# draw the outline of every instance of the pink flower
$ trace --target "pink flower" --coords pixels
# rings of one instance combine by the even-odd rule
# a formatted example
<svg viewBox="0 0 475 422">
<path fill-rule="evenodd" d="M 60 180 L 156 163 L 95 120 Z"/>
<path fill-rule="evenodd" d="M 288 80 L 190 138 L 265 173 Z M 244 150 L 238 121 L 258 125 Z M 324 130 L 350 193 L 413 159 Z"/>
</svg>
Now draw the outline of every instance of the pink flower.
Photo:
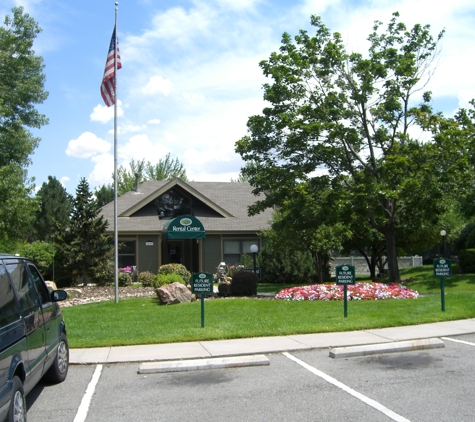
<svg viewBox="0 0 475 422">
<path fill-rule="evenodd" d="M 362 282 L 347 286 L 348 300 L 376 300 L 399 299 L 414 299 L 419 296 L 418 292 L 396 283 L 388 285 L 381 283 L 360 283 Z M 305 286 L 282 289 L 276 296 L 275 299 L 292 300 L 343 300 L 344 296 L 343 291 L 343 286 L 334 284 L 318 284 L 320 285 Z"/>
</svg>

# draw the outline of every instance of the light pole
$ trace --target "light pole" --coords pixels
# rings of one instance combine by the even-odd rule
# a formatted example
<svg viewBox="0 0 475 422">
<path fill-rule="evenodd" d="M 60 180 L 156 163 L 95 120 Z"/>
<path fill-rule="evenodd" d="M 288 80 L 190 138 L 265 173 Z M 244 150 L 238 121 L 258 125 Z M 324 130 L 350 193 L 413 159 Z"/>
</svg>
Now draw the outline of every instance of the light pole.
<svg viewBox="0 0 475 422">
<path fill-rule="evenodd" d="M 256 255 L 258 251 L 258 246 L 254 244 L 250 246 L 250 251 L 253 255 L 253 260 L 254 272 L 256 275 Z"/>
<path fill-rule="evenodd" d="M 442 237 L 442 258 L 445 258 L 445 240 L 446 232 L 445 230 L 441 230 L 440 234 Z"/>
</svg>

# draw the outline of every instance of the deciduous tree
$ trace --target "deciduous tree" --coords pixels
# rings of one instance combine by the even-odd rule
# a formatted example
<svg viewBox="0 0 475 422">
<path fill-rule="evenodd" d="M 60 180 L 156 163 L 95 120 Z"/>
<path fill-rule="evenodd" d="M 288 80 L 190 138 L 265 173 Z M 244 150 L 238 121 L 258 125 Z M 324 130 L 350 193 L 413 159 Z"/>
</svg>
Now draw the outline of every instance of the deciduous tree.
<svg viewBox="0 0 475 422">
<path fill-rule="evenodd" d="M 36 200 L 30 196 L 34 186 L 32 180 L 27 177 L 26 167 L 30 164 L 30 157 L 39 143 L 39 139 L 33 136 L 28 128 L 39 128 L 48 122 L 46 117 L 35 108 L 35 104 L 40 104 L 46 99 L 48 94 L 44 89 L 43 58 L 34 53 L 33 46 L 34 40 L 41 30 L 35 20 L 23 11 L 23 7 L 14 7 L 11 15 L 7 15 L 0 29 L 0 201 L 0 242 L 4 251 L 30 230 L 37 206 Z"/>
<path fill-rule="evenodd" d="M 430 224 L 434 225 L 440 212 L 441 188 L 437 185 L 441 170 L 437 163 L 439 145 L 413 138 L 409 128 L 418 124 L 420 115 L 430 111 L 430 92 L 423 93 L 420 103 L 416 105 L 417 95 L 429 78 L 441 33 L 434 38 L 431 34 L 429 26 L 416 25 L 409 30 L 399 19 L 396 12 L 384 31 L 381 22 L 376 22 L 368 40 L 370 44 L 367 55 L 347 51 L 340 33 L 331 33 L 318 16 L 312 16 L 311 22 L 317 32 L 313 37 L 303 30 L 293 41 L 289 34 L 283 34 L 281 50 L 260 63 L 263 73 L 273 81 L 264 85 L 264 98 L 269 104 L 261 114 L 250 117 L 248 121 L 249 135 L 236 142 L 236 150 L 246 162 L 256 162 L 255 166 L 243 168 L 243 173 L 254 187 L 255 194 L 266 192 L 267 196 L 249 209 L 252 215 L 267 207 L 282 204 L 300 182 L 312 180 L 316 172 L 326 171 L 330 178 L 346 186 L 344 194 L 354 204 L 358 203 L 363 218 L 384 236 L 389 270 L 389 281 L 394 282 L 400 281 L 397 257 L 397 242 L 401 235 L 431 218 Z"/>
</svg>

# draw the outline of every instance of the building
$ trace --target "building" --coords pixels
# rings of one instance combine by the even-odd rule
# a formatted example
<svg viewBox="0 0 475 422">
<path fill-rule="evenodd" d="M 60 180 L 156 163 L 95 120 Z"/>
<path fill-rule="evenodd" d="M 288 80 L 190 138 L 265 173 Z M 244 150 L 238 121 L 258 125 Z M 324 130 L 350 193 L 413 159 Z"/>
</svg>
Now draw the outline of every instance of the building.
<svg viewBox="0 0 475 422">
<path fill-rule="evenodd" d="M 238 263 L 243 254 L 250 254 L 250 246 L 255 244 L 260 248 L 263 242 L 258 233 L 263 229 L 269 227 L 272 211 L 268 210 L 256 216 L 248 217 L 248 206 L 256 202 L 257 197 L 252 194 L 252 188 L 248 183 L 226 182 L 186 182 L 180 179 L 176 179 L 169 181 L 148 181 L 138 186 L 136 190 L 131 191 L 119 197 L 117 202 L 119 254 L 119 268 L 136 265 L 138 272 L 149 271 L 156 273 L 161 265 L 175 262 L 182 263 L 191 272 L 205 272 L 214 273 L 220 262 L 232 265 Z M 107 233 L 114 234 L 114 202 L 103 206 L 102 215 L 109 223 Z"/>
</svg>

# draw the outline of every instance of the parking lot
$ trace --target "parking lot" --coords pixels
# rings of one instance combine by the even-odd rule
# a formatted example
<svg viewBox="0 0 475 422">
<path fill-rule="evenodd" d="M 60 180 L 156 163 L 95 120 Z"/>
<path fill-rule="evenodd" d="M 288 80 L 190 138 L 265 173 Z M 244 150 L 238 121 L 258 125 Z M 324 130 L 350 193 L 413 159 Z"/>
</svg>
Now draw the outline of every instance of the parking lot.
<svg viewBox="0 0 475 422">
<path fill-rule="evenodd" d="M 331 421 L 472 421 L 475 411 L 475 334 L 443 338 L 445 348 L 339 359 L 330 359 L 328 349 L 267 354 L 270 364 L 266 366 L 220 369 L 174 373 L 138 374 L 139 364 L 81 365 L 71 366 L 67 380 L 62 384 L 51 386 L 39 384 L 27 397 L 29 421 L 128 421 L 136 419 L 147 421 Z"/>
</svg>

